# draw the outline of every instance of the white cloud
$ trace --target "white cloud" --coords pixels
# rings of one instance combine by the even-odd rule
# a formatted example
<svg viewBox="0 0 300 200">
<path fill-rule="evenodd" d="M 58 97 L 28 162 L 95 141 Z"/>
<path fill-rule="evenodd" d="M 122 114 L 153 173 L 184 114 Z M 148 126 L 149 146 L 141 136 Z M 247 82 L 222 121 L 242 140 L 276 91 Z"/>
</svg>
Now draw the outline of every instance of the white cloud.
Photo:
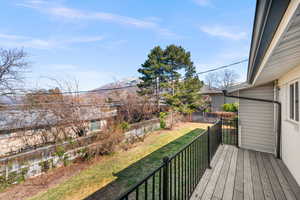
<svg viewBox="0 0 300 200">
<path fill-rule="evenodd" d="M 193 0 L 193 2 L 200 6 L 211 6 L 212 5 L 210 0 Z"/>
<path fill-rule="evenodd" d="M 143 29 L 148 29 L 157 32 L 162 35 L 169 36 L 176 36 L 176 34 L 165 28 L 162 28 L 158 23 L 153 20 L 146 20 L 125 16 L 107 12 L 99 12 L 83 11 L 78 9 L 70 8 L 64 6 L 59 4 L 51 3 L 45 1 L 39 0 L 26 0 L 22 3 L 16 5 L 37 10 L 43 13 L 46 13 L 53 16 L 69 20 L 96 20 L 130 26 Z"/>
<path fill-rule="evenodd" d="M 11 47 L 21 47 L 39 49 L 40 49 L 63 48 L 68 46 L 69 45 L 81 43 L 86 43 L 95 42 L 103 40 L 103 36 L 81 36 L 77 37 L 73 36 L 68 38 L 58 39 L 45 39 L 35 38 L 27 36 L 16 35 L 10 34 L 1 34 L 0 32 L 0 42 L 2 46 Z"/>
<path fill-rule="evenodd" d="M 6 34 L 1 34 L 0 32 L 0 38 L 5 39 L 13 40 L 24 39 L 28 39 L 28 37 L 16 35 Z"/>
<path fill-rule="evenodd" d="M 41 65 L 37 65 L 33 66 L 32 71 L 28 76 L 26 83 L 28 88 L 52 88 L 58 85 L 54 80 L 54 79 L 60 82 L 68 81 L 73 83 L 77 82 L 78 84 L 79 90 L 89 90 L 94 89 L 103 85 L 109 82 L 113 82 L 123 77 L 116 73 L 106 71 L 101 71 L 90 69 L 86 66 L 83 67 L 78 65 L 70 64 L 51 64 L 49 65 L 42 65 L 43 69 L 41 71 Z"/>
<path fill-rule="evenodd" d="M 231 27 L 222 26 L 218 25 L 213 25 L 215 26 L 201 26 L 200 29 L 203 32 L 208 34 L 212 36 L 218 37 L 225 38 L 233 40 L 239 40 L 246 39 L 247 37 L 247 33 L 242 31 L 243 32 L 239 31 L 241 32 L 235 30 Z"/>
</svg>

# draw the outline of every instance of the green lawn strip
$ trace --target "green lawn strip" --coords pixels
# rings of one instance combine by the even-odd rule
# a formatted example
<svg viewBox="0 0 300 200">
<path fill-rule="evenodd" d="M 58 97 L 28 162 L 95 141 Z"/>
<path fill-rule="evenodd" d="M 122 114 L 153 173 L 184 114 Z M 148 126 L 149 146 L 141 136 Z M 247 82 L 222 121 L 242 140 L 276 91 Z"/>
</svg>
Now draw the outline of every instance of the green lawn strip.
<svg viewBox="0 0 300 200">
<path fill-rule="evenodd" d="M 133 185 L 139 181 L 144 177 L 154 170 L 162 163 L 162 159 L 167 156 L 171 156 L 178 152 L 183 147 L 190 142 L 204 130 L 198 129 L 196 129 L 177 139 L 173 141 L 154 152 L 137 162 L 132 165 L 119 173 L 118 174 L 118 178 L 119 176 L 121 182 L 124 182 L 124 185 L 125 189 Z"/>
<path fill-rule="evenodd" d="M 186 148 L 179 154 L 175 157 L 170 160 L 169 167 L 169 182 L 170 192 L 169 194 L 171 199 L 186 198 L 199 181 L 208 166 L 207 141 L 207 137 L 201 137 L 194 142 Z M 139 186 L 133 192 L 129 194 L 128 199 L 131 200 L 136 199 L 136 193 L 138 189 L 139 199 L 145 199 L 146 192 L 148 200 L 149 199 L 153 199 L 154 195 L 156 200 L 161 198 L 158 196 L 163 194 L 158 191 L 163 187 L 162 182 L 163 167 L 161 169 L 155 172 L 155 174 L 148 179 Z M 189 143 L 197 136 L 201 133 L 203 133 L 203 129 L 197 129 L 193 131 L 173 142 L 169 145 L 175 144 L 173 145 L 177 147 L 176 142 L 181 149 Z M 171 154 L 165 154 L 165 156 L 171 156 L 180 151 L 176 148 L 175 151 L 170 150 Z M 153 167 L 153 169 L 157 169 L 157 167 Z M 147 193 L 145 189 L 147 186 Z M 159 165 L 162 163 L 160 161 Z M 127 179 L 130 177 L 126 177 Z"/>
<path fill-rule="evenodd" d="M 123 192 L 139 181 L 160 164 L 163 157 L 172 155 L 198 135 L 204 130 L 200 129 L 192 131 L 188 128 L 182 128 L 182 129 L 158 135 L 152 143 L 143 146 L 143 144 L 131 151 L 122 152 L 116 153 L 112 156 L 108 156 L 102 161 L 93 165 L 87 169 L 72 177 L 66 181 L 53 188 L 52 188 L 47 191 L 32 198 L 34 200 L 41 200 L 45 199 L 49 200 L 68 199 L 80 199 L 87 196 L 108 183 L 113 182 L 114 187 L 120 188 L 119 193 Z M 170 140 L 175 137 L 174 141 Z M 180 135 L 184 136 L 179 137 Z"/>
</svg>

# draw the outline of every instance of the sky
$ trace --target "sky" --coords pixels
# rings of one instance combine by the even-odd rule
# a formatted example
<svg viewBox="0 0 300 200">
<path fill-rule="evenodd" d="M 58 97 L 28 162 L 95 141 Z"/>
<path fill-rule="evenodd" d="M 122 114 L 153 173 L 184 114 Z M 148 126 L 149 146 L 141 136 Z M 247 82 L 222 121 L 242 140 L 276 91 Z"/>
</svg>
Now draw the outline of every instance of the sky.
<svg viewBox="0 0 300 200">
<path fill-rule="evenodd" d="M 180 45 L 191 52 L 192 60 L 199 72 L 248 58 L 255 8 L 255 0 L 161 0 L 13 0 L 0 0 L 0 48 L 8 49 L 15 48 L 23 48 L 28 54 L 29 67 L 26 74 L 26 87 L 52 87 L 54 79 L 61 81 L 66 80 L 78 81 L 79 90 L 90 90 L 107 83 L 126 78 L 139 76 L 137 70 L 147 57 L 150 50 L 157 45 L 164 47 L 170 44 Z M 246 63 L 233 67 L 240 75 L 239 82 L 245 79 L 247 67 Z"/>
</svg>

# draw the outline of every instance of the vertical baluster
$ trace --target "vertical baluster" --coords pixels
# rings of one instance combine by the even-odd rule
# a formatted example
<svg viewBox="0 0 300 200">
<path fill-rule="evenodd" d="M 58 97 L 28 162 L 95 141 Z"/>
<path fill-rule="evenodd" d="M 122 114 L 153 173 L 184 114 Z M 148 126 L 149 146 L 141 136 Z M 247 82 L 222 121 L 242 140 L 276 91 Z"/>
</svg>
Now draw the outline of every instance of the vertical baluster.
<svg viewBox="0 0 300 200">
<path fill-rule="evenodd" d="M 161 200 L 162 194 L 161 190 L 162 186 L 162 180 L 161 182 L 162 177 L 161 179 L 162 173 L 161 174 L 162 169 L 161 168 L 159 171 L 159 200 Z"/>
<path fill-rule="evenodd" d="M 183 159 L 184 155 L 184 151 L 182 152 L 181 153 L 181 180 L 182 178 L 181 183 L 181 192 L 182 200 L 184 199 L 184 157 Z"/>
<path fill-rule="evenodd" d="M 178 192 L 177 189 L 176 185 L 178 173 L 177 175 L 178 171 L 177 173 L 177 163 L 178 157 L 177 155 L 174 159 L 174 199 L 176 199 L 177 195 L 176 193 Z"/>
<path fill-rule="evenodd" d="M 169 189 L 170 193 L 169 196 L 171 200 L 172 198 L 172 186 L 173 186 L 172 182 L 173 184 L 172 179 L 172 169 L 173 161 L 172 159 L 169 163 L 169 179 L 170 177 L 169 184 Z"/>
<path fill-rule="evenodd" d="M 192 163 L 191 158 L 191 144 L 188 149 L 188 197 L 190 193 L 191 181 L 191 165 L 192 167 L 191 161 Z"/>
<path fill-rule="evenodd" d="M 210 131 L 210 127 L 208 127 L 207 132 L 207 140 L 208 138 L 207 142 L 207 146 L 208 148 L 207 147 L 208 157 L 208 168 L 211 169 L 211 164 L 210 166 L 211 158 L 211 149 L 210 144 L 211 146 L 210 142 L 211 144 L 210 139 L 210 134 L 211 136 Z"/>
<path fill-rule="evenodd" d="M 196 165 L 195 167 L 196 161 L 195 156 L 196 146 L 195 148 L 196 140 L 193 144 L 192 153 L 193 166 L 192 175 L 193 173 L 192 178 L 192 190 L 194 188 L 195 182 L 195 173 Z"/>
<path fill-rule="evenodd" d="M 152 178 L 152 200 L 155 200 L 155 177 L 156 173 L 155 173 Z"/>
<path fill-rule="evenodd" d="M 136 198 L 134 199 L 138 200 L 139 198 L 139 187 L 137 187 L 136 190 Z"/>
<path fill-rule="evenodd" d="M 196 152 L 195 151 L 197 150 L 196 145 L 196 141 L 194 142 L 193 155 L 192 153 L 193 157 L 193 159 L 194 165 L 193 163 L 194 168 L 193 173 L 193 189 L 195 187 L 195 183 L 196 171 L 196 167 L 197 159 L 196 161 L 197 158 L 195 156 Z"/>
<path fill-rule="evenodd" d="M 239 132 L 238 128 L 239 130 L 238 123 L 238 117 L 236 120 L 236 128 L 235 126 L 236 130 L 236 145 L 239 146 Z"/>
<path fill-rule="evenodd" d="M 181 157 L 179 153 L 178 158 L 177 163 L 178 161 L 177 166 L 178 169 L 176 170 L 178 170 L 177 183 L 178 198 L 179 200 L 180 198 L 180 178 L 181 174 L 179 173 L 181 173 L 180 168 L 181 170 L 180 164 L 181 160 L 180 159 Z"/>
<path fill-rule="evenodd" d="M 184 150 L 185 156 L 185 198 L 186 200 L 187 192 L 187 166 L 188 162 L 187 155 L 187 149 Z"/>
<path fill-rule="evenodd" d="M 234 144 L 234 139 L 233 141 L 234 134 L 233 130 L 234 132 L 234 123 L 233 125 L 234 121 L 232 120 L 231 119 L 230 129 L 231 127 L 230 131 L 231 141 L 231 145 Z"/>
<path fill-rule="evenodd" d="M 145 192 L 144 190 L 145 194 L 145 200 L 149 199 L 148 198 L 148 180 L 146 180 L 145 183 Z"/>
<path fill-rule="evenodd" d="M 168 200 L 169 198 L 169 176 L 168 178 L 169 174 L 169 158 L 167 157 L 166 156 L 163 160 L 164 164 L 163 173 L 163 200 Z"/>
<path fill-rule="evenodd" d="M 198 163 L 199 159 L 198 161 L 198 153 L 197 155 L 198 151 L 198 138 L 195 143 L 194 160 L 195 159 L 194 178 L 194 188 L 196 187 L 197 183 L 197 177 Z"/>
</svg>

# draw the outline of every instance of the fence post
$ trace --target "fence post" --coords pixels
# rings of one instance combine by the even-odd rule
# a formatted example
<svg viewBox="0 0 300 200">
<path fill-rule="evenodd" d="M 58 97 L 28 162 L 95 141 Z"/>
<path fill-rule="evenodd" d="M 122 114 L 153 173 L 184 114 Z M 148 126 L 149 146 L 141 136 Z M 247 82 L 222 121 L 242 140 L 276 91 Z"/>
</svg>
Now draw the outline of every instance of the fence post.
<svg viewBox="0 0 300 200">
<path fill-rule="evenodd" d="M 208 145 L 207 143 L 208 150 L 207 148 L 208 154 L 208 168 L 211 169 L 211 154 L 210 139 L 210 128 L 209 125 L 207 129 L 208 137 Z"/>
<path fill-rule="evenodd" d="M 169 198 L 169 166 L 168 168 L 169 162 L 169 157 L 164 157 L 163 160 L 164 164 L 163 171 L 163 198 L 164 200 L 168 200 Z"/>
</svg>

